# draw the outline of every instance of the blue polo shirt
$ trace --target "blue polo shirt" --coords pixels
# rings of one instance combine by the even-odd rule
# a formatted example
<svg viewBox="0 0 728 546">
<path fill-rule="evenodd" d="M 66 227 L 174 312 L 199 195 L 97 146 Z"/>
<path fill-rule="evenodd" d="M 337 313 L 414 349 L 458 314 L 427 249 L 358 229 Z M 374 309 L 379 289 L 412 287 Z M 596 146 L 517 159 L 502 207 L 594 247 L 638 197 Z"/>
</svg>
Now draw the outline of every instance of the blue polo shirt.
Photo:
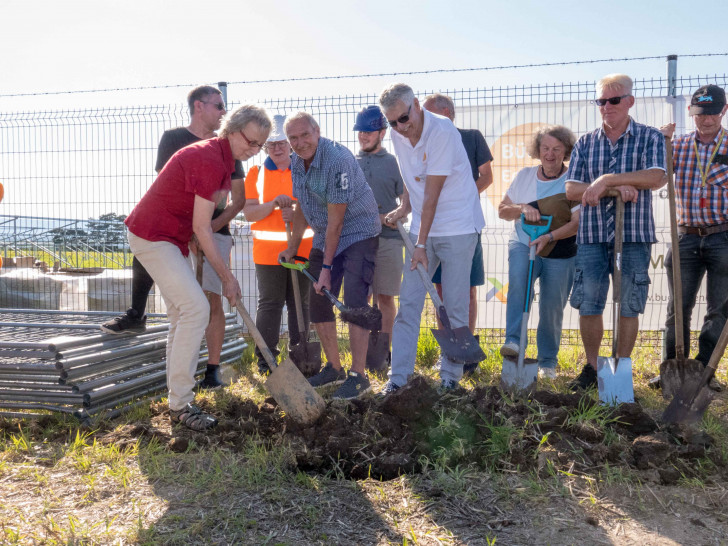
<svg viewBox="0 0 728 546">
<path fill-rule="evenodd" d="M 356 159 L 346 147 L 329 139 L 320 137 L 317 149 L 308 171 L 304 167 L 304 161 L 296 153 L 292 154 L 291 168 L 293 183 L 293 196 L 299 203 L 307 222 L 314 232 L 313 247 L 323 251 L 328 223 L 328 204 L 347 204 L 338 245 L 335 256 L 353 244 L 380 234 L 381 228 L 377 205 L 372 191 Z"/>
</svg>

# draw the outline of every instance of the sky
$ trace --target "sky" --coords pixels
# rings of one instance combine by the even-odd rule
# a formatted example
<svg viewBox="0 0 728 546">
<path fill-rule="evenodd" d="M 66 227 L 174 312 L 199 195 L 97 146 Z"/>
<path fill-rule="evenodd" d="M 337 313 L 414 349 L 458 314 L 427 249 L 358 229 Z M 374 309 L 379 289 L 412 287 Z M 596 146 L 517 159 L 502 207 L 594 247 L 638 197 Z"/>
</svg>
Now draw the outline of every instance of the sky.
<svg viewBox="0 0 728 546">
<path fill-rule="evenodd" d="M 297 1 L 105 0 L 1 0 L 0 11 L 0 113 L 137 104 L 183 103 L 186 93 L 193 85 L 273 79 L 475 68 L 630 57 L 659 56 L 656 60 L 607 62 L 557 67 L 470 71 L 466 72 L 263 84 L 230 83 L 229 100 L 247 102 L 263 98 L 376 93 L 393 81 L 404 81 L 419 91 L 541 83 L 592 81 L 609 72 L 624 72 L 641 77 L 658 77 L 666 75 L 665 55 L 678 53 L 678 75 L 702 75 L 728 72 L 728 56 L 690 58 L 683 55 L 728 52 L 725 30 L 728 2 L 714 2 L 698 10 L 692 3 L 677 0 L 543 1 L 479 1 L 423 2 L 322 0 Z M 55 91 L 161 86 L 157 90 L 51 95 Z M 31 93 L 29 97 L 6 96 Z"/>
</svg>

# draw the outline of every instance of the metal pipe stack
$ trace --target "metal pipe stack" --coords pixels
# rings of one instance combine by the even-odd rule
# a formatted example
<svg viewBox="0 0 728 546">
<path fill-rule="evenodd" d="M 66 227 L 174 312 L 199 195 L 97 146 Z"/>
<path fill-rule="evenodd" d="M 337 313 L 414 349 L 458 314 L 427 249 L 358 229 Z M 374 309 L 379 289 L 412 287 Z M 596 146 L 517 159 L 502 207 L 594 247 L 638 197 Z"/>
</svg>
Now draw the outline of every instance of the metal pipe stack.
<svg viewBox="0 0 728 546">
<path fill-rule="evenodd" d="M 101 332 L 98 324 L 118 313 L 32 310 L 28 309 L 0 309 L 0 415 L 15 417 L 29 415 L 28 410 L 46 410 L 76 414 L 81 420 L 101 411 L 130 405 L 163 396 L 166 390 L 166 366 L 165 355 L 168 326 L 165 315 L 149 314 L 146 332 L 140 335 L 112 335 Z M 237 361 L 247 345 L 241 335 L 243 327 L 237 324 L 234 313 L 226 316 L 226 328 L 220 363 Z M 207 351 L 203 342 L 199 355 L 197 375 L 203 374 L 207 364 Z"/>
</svg>

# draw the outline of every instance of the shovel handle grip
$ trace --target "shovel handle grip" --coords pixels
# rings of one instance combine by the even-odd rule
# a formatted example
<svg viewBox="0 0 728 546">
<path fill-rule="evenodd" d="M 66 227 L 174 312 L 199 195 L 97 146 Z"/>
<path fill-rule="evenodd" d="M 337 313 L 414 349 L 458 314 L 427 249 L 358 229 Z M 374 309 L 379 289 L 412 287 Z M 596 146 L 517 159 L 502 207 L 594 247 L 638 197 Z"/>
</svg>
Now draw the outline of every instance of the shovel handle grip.
<svg viewBox="0 0 728 546">
<path fill-rule="evenodd" d="M 672 145 L 670 137 L 665 136 L 667 179 L 667 183 L 669 202 L 671 241 L 673 288 L 673 298 L 675 318 L 675 346 L 676 356 L 678 360 L 684 360 L 685 354 L 683 326 L 681 268 L 679 248 L 679 240 L 677 227 L 676 206 L 676 199 L 673 172 L 673 168 Z"/>
<path fill-rule="evenodd" d="M 275 359 L 271 351 L 268 347 L 261 334 L 247 310 L 241 302 L 237 302 L 236 308 L 243 320 L 248 330 L 252 336 L 258 348 L 262 354 L 271 371 L 275 370 L 277 366 Z"/>
<path fill-rule="evenodd" d="M 436 291 L 427 272 L 422 264 L 418 262 L 417 266 L 417 270 L 430 297 L 440 316 L 440 320 L 444 323 L 440 310 L 444 309 L 444 305 Z M 397 222 L 397 228 L 408 252 L 412 255 L 414 254 L 415 248 L 410 238 L 400 219 Z"/>
</svg>

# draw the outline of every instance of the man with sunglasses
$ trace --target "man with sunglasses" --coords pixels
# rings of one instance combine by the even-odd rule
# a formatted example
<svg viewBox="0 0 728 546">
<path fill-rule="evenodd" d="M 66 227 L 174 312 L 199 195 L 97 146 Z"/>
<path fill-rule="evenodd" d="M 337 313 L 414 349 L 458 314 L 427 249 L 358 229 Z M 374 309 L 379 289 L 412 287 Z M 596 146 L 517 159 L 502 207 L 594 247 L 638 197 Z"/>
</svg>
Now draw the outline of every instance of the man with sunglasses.
<svg viewBox="0 0 728 546">
<path fill-rule="evenodd" d="M 597 386 L 597 358 L 603 335 L 603 313 L 609 288 L 609 274 L 613 273 L 613 260 L 615 225 L 615 198 L 604 195 L 611 190 L 618 190 L 625 203 L 619 340 L 617 351 L 620 357 L 630 357 L 639 328 L 638 316 L 644 312 L 650 281 L 648 274 L 651 246 L 656 241 L 652 205 L 652 192 L 665 184 L 665 149 L 663 136 L 657 129 L 637 123 L 628 114 L 634 103 L 631 77 L 621 74 L 612 74 L 601 79 L 596 85 L 597 103 L 602 119 L 601 127 L 582 136 L 573 148 L 567 174 L 566 193 L 568 199 L 581 202 L 575 277 L 571 297 L 571 306 L 579 310 L 581 334 L 587 360 L 580 374 L 570 385 L 573 391 Z"/>
<path fill-rule="evenodd" d="M 191 118 L 189 126 L 166 130 L 160 140 L 155 170 L 158 174 L 176 152 L 193 143 L 214 137 L 221 124 L 226 109 L 220 90 L 211 86 L 199 86 L 190 91 L 187 97 Z M 203 268 L 203 289 L 210 305 L 210 321 L 205 333 L 209 356 L 207 369 L 201 387 L 206 388 L 216 388 L 222 386 L 219 376 L 219 361 L 224 339 L 225 319 L 221 300 L 222 282 L 212 267 L 205 261 Z M 146 321 L 145 310 L 148 297 L 154 283 L 152 278 L 135 256 L 132 263 L 132 305 L 125 313 L 103 324 L 100 329 L 109 334 L 144 333 Z M 245 201 L 242 163 L 236 160 L 231 185 L 231 199 L 228 204 L 227 195 L 218 203 L 212 217 L 212 227 L 216 244 L 228 267 L 232 241 L 228 224 L 242 209 Z"/>
<path fill-rule="evenodd" d="M 416 267 L 421 263 L 431 279 L 438 265 L 442 264 L 442 283 L 445 306 L 453 328 L 468 327 L 469 317 L 470 270 L 462 264 L 471 264 L 478 236 L 485 224 L 476 186 L 473 182 L 471 166 L 459 132 L 450 120 L 422 109 L 410 86 L 401 83 L 390 86 L 381 93 L 379 103 L 391 127 L 395 154 L 399 162 L 405 187 L 401 205 L 385 217 L 386 224 L 392 228 L 412 211 L 409 235 L 415 247 L 409 266 L 404 268 L 399 307 L 393 330 L 391 376 L 383 392 L 392 392 L 403 386 L 414 371 L 416 352 L 426 291 Z M 463 374 L 463 365 L 452 361 L 443 353 L 440 366 L 441 390 L 451 390 L 457 386 Z"/>
<path fill-rule="evenodd" d="M 706 366 L 728 317 L 728 133 L 721 124 L 727 109 L 725 91 L 717 85 L 700 86 L 692 96 L 689 111 L 695 123 L 696 130 L 672 140 L 673 152 L 681 272 L 684 346 L 689 349 L 691 317 L 703 278 L 707 276 L 706 313 L 698 340 L 698 351 L 696 359 Z M 672 253 L 670 249 L 665 261 L 670 296 L 666 326 L 667 359 L 675 358 L 675 317 L 673 296 Z M 660 128 L 664 135 L 672 138 L 676 125 L 672 123 Z M 721 385 L 713 377 L 709 385 L 715 390 L 722 390 Z M 660 385 L 653 380 L 651 385 Z"/>
<path fill-rule="evenodd" d="M 256 325 L 273 355 L 277 355 L 283 305 L 287 306 L 290 343 L 292 346 L 305 341 L 299 339 L 301 329 L 298 324 L 293 292 L 293 277 L 290 271 L 279 264 L 278 255 L 287 248 L 286 223 L 293 221 L 292 179 L 291 170 L 291 149 L 283 129 L 285 116 L 276 114 L 273 118 L 273 128 L 264 147 L 267 157 L 261 166 L 255 166 L 250 169 L 245 181 L 245 205 L 243 209 L 246 220 L 252 222 L 253 254 L 258 290 L 258 300 L 256 316 Z M 308 322 L 310 281 L 300 273 L 297 277 L 300 288 L 303 320 Z M 302 256 L 309 256 L 311 249 L 313 232 L 307 228 L 298 251 Z M 258 369 L 262 376 L 271 372 L 260 350 L 257 346 L 255 352 L 258 362 Z"/>
<path fill-rule="evenodd" d="M 284 128 L 294 153 L 292 159 L 293 196 L 299 201 L 294 211 L 292 237 L 287 249 L 279 255 L 280 259 L 290 261 L 296 253 L 307 225 L 314 231 L 313 246 L 309 257 L 311 274 L 318 279 L 310 292 L 310 319 L 315 327 L 328 361 L 319 373 L 308 379 L 313 387 L 341 384 L 332 397 L 344 399 L 357 398 L 372 389 L 365 372 L 369 332 L 354 324 L 349 324 L 352 364 L 348 375 L 341 366 L 333 306 L 323 294 L 324 287 L 337 296 L 343 283 L 344 289 L 344 304 L 352 308 L 366 307 L 374 274 L 381 224 L 374 195 L 355 157 L 345 146 L 321 136 L 319 126 L 314 117 L 305 112 L 298 112 L 286 120 Z"/>
</svg>

